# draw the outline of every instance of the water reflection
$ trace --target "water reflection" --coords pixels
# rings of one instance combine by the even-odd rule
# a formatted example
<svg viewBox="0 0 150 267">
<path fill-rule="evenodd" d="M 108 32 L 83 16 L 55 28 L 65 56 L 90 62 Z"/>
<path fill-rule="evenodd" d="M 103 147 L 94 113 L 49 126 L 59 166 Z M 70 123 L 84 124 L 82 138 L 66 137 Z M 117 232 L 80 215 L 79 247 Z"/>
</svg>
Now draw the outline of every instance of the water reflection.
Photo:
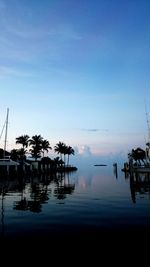
<svg viewBox="0 0 150 267">
<path fill-rule="evenodd" d="M 59 200 L 61 199 L 65 199 L 68 195 L 73 193 L 75 189 L 75 184 L 71 181 L 70 177 L 70 173 L 59 173 L 48 176 L 25 177 L 10 178 L 10 177 L 5 180 L 0 180 L 0 193 L 2 200 L 2 213 L 3 211 L 3 204 L 5 197 L 6 196 L 12 193 L 12 194 L 16 194 L 17 193 L 17 200 L 14 201 L 13 205 L 13 209 L 16 210 L 29 211 L 33 212 L 38 213 L 42 211 L 42 206 L 47 203 L 51 197 L 55 197 Z"/>
<path fill-rule="evenodd" d="M 150 197 L 150 173 L 146 172 L 148 173 L 137 172 L 129 173 L 129 172 L 125 174 L 125 178 L 130 180 L 130 188 L 131 196 L 133 203 L 136 203 L 137 197 L 144 197 L 145 195 L 149 195 Z"/>
<path fill-rule="evenodd" d="M 1 195 L 1 236 L 3 239 L 4 235 L 4 202 L 5 190 L 3 186 L 1 189 L 1 193 L 0 191 Z"/>
<path fill-rule="evenodd" d="M 118 231 L 118 229 L 125 231 L 129 228 L 132 230 L 134 225 L 140 229 L 145 229 L 145 224 L 149 230 L 150 223 L 149 206 L 149 200 L 145 196 L 150 195 L 150 174 L 136 173 L 132 176 L 129 173 L 124 175 L 119 166 L 117 171 L 117 166 L 110 165 L 110 168 L 89 168 L 72 173 L 59 173 L 47 176 L 19 177 L 0 179 L 1 221 L 1 238 L 5 233 L 5 237 L 34 237 L 45 237 L 49 238 L 61 236 L 74 236 L 77 234 L 80 236 L 86 236 L 90 233 L 97 238 L 97 233 Z M 130 195 L 130 191 L 133 203 L 138 202 L 138 198 L 142 196 L 138 205 L 132 205 Z"/>
</svg>

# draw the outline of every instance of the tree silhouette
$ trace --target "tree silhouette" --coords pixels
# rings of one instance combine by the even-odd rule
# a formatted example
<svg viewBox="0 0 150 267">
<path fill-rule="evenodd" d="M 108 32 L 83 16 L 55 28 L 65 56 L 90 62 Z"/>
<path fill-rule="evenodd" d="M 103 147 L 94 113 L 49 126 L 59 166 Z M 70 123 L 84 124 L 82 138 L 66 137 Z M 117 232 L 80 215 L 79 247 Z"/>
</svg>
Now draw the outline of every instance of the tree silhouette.
<svg viewBox="0 0 150 267">
<path fill-rule="evenodd" d="M 10 156 L 12 160 L 16 161 L 20 158 L 19 157 L 18 149 L 12 149 L 10 153 Z"/>
<path fill-rule="evenodd" d="M 68 166 L 69 164 L 69 157 L 70 155 L 74 155 L 75 153 L 74 149 L 70 146 L 68 146 L 66 150 L 67 152 L 68 157 L 67 164 Z"/>
<path fill-rule="evenodd" d="M 48 149 L 52 149 L 48 140 L 44 139 L 42 142 L 41 147 L 42 145 L 42 150 L 43 156 L 44 158 L 44 152 L 45 150 L 48 154 Z"/>
<path fill-rule="evenodd" d="M 22 145 L 24 149 L 28 147 L 29 140 L 29 136 L 27 135 L 23 135 L 16 138 L 16 144 L 21 144 Z"/>
<path fill-rule="evenodd" d="M 26 160 L 26 155 L 25 157 L 26 152 L 27 151 L 23 148 L 19 149 L 15 149 L 11 150 L 10 155 L 11 159 L 15 161 L 19 160 L 23 161 Z"/>
<path fill-rule="evenodd" d="M 59 154 L 60 154 L 60 157 L 62 161 L 62 154 L 64 154 L 65 147 L 66 147 L 65 143 L 61 142 L 60 142 L 56 144 L 54 148 L 54 151 Z"/>
<path fill-rule="evenodd" d="M 138 160 L 139 164 L 141 164 L 140 160 L 141 161 L 145 164 L 144 159 L 146 158 L 146 154 L 144 150 L 139 147 L 136 149 L 132 149 L 131 153 L 128 155 L 131 157 L 137 162 Z"/>
<path fill-rule="evenodd" d="M 35 135 L 29 140 L 29 144 L 30 144 L 32 148 L 30 150 L 32 157 L 34 157 L 37 161 L 37 158 L 39 158 L 41 154 L 42 148 L 43 137 L 40 136 L 42 135 Z"/>
<path fill-rule="evenodd" d="M 24 160 L 26 159 L 25 155 L 27 151 L 25 148 L 27 148 L 29 143 L 29 136 L 27 135 L 23 135 L 16 138 L 16 144 L 21 144 L 22 146 L 22 148 L 18 150 L 14 151 L 16 150 L 13 151 L 12 149 L 12 157 L 16 157 L 15 156 L 19 159 L 23 161 Z M 16 152 L 18 155 L 15 155 Z"/>
</svg>

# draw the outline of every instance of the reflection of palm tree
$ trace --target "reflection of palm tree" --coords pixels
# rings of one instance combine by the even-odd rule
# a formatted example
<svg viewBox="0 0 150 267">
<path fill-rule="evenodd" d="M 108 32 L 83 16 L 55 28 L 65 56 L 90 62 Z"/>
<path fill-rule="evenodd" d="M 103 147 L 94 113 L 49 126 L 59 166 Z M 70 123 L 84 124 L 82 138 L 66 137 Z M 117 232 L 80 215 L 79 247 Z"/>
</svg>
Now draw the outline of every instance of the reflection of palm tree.
<svg viewBox="0 0 150 267">
<path fill-rule="evenodd" d="M 62 187 L 57 187 L 59 188 L 55 188 L 54 193 L 54 194 L 57 198 L 57 199 L 61 200 L 66 198 L 65 191 L 64 193 L 64 188 Z"/>
<path fill-rule="evenodd" d="M 14 206 L 14 209 L 17 210 L 22 210 L 24 211 L 29 210 L 33 212 L 37 212 L 38 213 L 42 211 L 42 204 L 46 203 L 49 199 L 47 185 L 46 186 L 42 184 L 36 183 L 35 183 L 33 184 L 32 185 L 31 200 L 27 200 L 25 196 L 24 198 L 22 194 L 21 196 L 21 200 L 16 202 Z M 49 192 L 51 192 L 50 190 Z"/>
<path fill-rule="evenodd" d="M 65 199 L 66 197 L 66 195 L 71 194 L 72 194 L 75 188 L 75 185 L 67 185 L 63 186 L 60 186 L 56 188 L 55 187 L 54 194 L 58 199 Z"/>
<path fill-rule="evenodd" d="M 14 206 L 14 209 L 17 210 L 21 210 L 25 211 L 28 210 L 28 202 L 25 197 L 19 201 L 18 200 Z"/>
<path fill-rule="evenodd" d="M 30 211 L 38 213 L 42 211 L 42 207 L 40 201 L 35 200 L 33 201 L 29 201 L 28 203 L 29 209 Z"/>
<path fill-rule="evenodd" d="M 66 197 L 66 195 L 71 194 L 73 193 L 75 188 L 75 184 L 71 184 L 69 180 L 69 174 L 68 172 L 67 181 L 66 178 L 65 172 L 63 175 L 61 172 L 60 177 L 57 178 L 57 186 L 54 191 L 54 195 L 59 199 L 65 199 Z"/>
<path fill-rule="evenodd" d="M 47 190 L 47 184 L 45 187 L 44 185 L 40 183 L 41 184 L 37 183 L 33 183 L 32 186 L 31 198 L 34 199 L 28 204 L 30 204 L 29 207 L 30 205 L 30 210 L 34 212 L 41 212 L 42 208 L 41 204 L 42 204 L 46 203 L 49 199 L 48 193 Z"/>
</svg>

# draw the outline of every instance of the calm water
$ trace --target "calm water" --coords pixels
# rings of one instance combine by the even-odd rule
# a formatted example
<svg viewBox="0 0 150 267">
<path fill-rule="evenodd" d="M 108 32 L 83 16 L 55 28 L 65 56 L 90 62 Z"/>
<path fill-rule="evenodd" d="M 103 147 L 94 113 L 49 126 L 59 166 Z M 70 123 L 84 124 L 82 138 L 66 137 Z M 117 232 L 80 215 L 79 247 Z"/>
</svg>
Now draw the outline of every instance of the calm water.
<svg viewBox="0 0 150 267">
<path fill-rule="evenodd" d="M 0 211 L 1 215 L 0 228 L 0 236 L 5 239 L 30 238 L 35 238 L 39 237 L 46 238 L 74 237 L 87 238 L 98 238 L 100 235 L 107 236 L 119 234 L 119 236 L 125 234 L 137 236 L 141 234 L 143 238 L 148 237 L 150 232 L 150 176 L 142 174 L 133 178 L 127 177 L 121 171 L 121 167 L 118 165 L 118 175 L 114 174 L 113 166 L 99 167 L 92 166 L 89 168 L 81 169 L 70 174 L 45 177 L 11 178 L 8 179 L 0 177 Z"/>
</svg>

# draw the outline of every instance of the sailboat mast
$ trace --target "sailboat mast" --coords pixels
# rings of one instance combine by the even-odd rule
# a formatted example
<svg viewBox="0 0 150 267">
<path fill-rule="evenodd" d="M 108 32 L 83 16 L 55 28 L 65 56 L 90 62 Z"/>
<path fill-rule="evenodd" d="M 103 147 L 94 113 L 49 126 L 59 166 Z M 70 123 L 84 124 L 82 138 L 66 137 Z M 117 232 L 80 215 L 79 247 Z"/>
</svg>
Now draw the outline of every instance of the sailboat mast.
<svg viewBox="0 0 150 267">
<path fill-rule="evenodd" d="M 4 148 L 4 157 L 5 159 L 6 146 L 7 142 L 7 138 L 8 124 L 8 118 L 9 112 L 9 108 L 7 108 L 7 112 L 6 121 L 6 128 L 5 135 Z"/>
<path fill-rule="evenodd" d="M 145 105 L 146 114 L 146 118 L 148 130 L 148 143 L 150 143 L 150 130 L 149 119 L 148 115 L 147 108 Z"/>
</svg>

